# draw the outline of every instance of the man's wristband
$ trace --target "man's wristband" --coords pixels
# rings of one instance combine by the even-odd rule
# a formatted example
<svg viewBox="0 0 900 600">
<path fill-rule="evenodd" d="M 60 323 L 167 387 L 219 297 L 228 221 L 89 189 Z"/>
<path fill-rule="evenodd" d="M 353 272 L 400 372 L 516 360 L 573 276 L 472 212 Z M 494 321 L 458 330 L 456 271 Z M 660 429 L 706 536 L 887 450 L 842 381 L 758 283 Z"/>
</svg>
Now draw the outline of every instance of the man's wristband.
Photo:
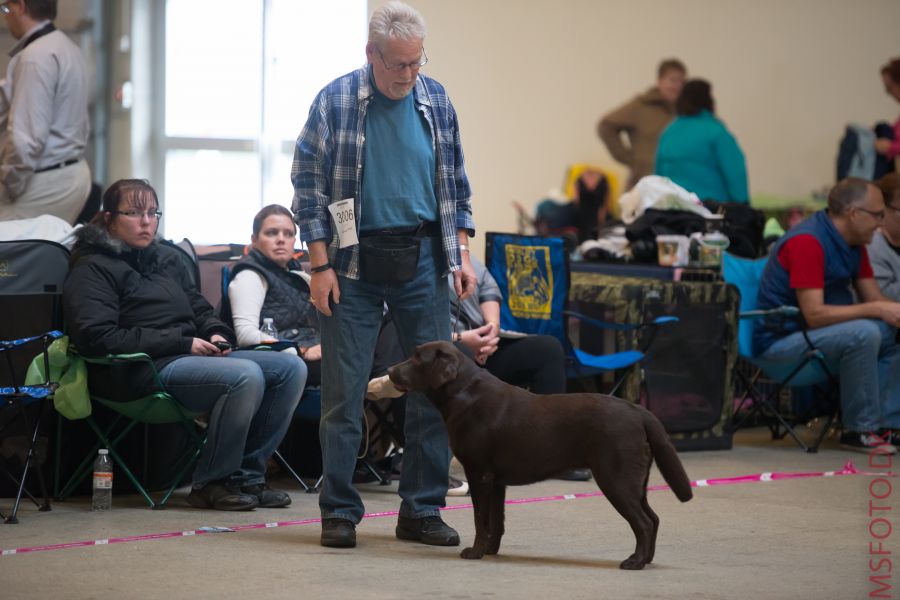
<svg viewBox="0 0 900 600">
<path fill-rule="evenodd" d="M 317 267 L 312 267 L 310 270 L 311 273 L 320 273 L 329 270 L 333 268 L 330 262 L 327 262 Z"/>
<path fill-rule="evenodd" d="M 464 244 L 459 244 L 459 250 L 462 252 L 470 252 L 468 245 Z"/>
</svg>

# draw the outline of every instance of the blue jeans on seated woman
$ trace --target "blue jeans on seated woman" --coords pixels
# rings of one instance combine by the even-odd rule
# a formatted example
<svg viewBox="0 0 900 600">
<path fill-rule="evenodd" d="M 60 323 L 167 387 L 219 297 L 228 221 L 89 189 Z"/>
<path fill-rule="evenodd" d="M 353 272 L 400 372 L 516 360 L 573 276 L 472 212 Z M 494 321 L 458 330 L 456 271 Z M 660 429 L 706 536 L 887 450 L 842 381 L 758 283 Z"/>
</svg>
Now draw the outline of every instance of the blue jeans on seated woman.
<svg viewBox="0 0 900 600">
<path fill-rule="evenodd" d="M 846 431 L 871 432 L 881 429 L 900 429 L 900 357 L 900 349 L 895 342 L 896 330 L 881 320 L 859 319 L 813 329 L 807 332 L 813 345 L 823 352 L 829 368 L 834 375 L 839 378 L 843 425 Z M 801 332 L 796 332 L 776 341 L 757 358 L 778 360 L 799 359 L 809 348 Z"/>
<path fill-rule="evenodd" d="M 307 374 L 306 365 L 291 354 L 268 351 L 236 351 L 225 357 L 190 356 L 177 359 L 163 368 L 159 374 L 169 393 L 190 411 L 209 413 L 207 442 L 202 451 L 193 475 L 193 488 L 198 489 L 213 481 L 228 479 L 241 486 L 250 486 L 265 483 L 266 462 L 277 448 L 286 432 L 305 385 Z"/>
</svg>

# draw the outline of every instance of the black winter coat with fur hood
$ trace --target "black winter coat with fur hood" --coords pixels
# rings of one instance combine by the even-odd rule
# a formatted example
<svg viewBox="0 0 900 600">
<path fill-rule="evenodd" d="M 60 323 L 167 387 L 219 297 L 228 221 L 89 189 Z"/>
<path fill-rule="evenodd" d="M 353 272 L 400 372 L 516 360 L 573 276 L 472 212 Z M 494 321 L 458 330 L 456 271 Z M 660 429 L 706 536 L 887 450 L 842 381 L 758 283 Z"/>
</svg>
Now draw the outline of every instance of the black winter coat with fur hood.
<svg viewBox="0 0 900 600">
<path fill-rule="evenodd" d="M 194 336 L 207 340 L 216 333 L 235 343 L 233 330 L 215 316 L 213 308 L 197 290 L 193 277 L 176 249 L 161 244 L 155 240 L 144 250 L 133 249 L 113 238 L 101 227 L 88 225 L 79 229 L 63 291 L 63 306 L 68 334 L 79 352 L 87 357 L 140 352 L 148 354 L 159 369 L 181 356 L 189 355 Z M 103 397 L 118 400 L 133 399 L 154 389 L 150 369 L 131 366 L 111 367 L 89 365 L 89 386 L 92 392 Z"/>
</svg>

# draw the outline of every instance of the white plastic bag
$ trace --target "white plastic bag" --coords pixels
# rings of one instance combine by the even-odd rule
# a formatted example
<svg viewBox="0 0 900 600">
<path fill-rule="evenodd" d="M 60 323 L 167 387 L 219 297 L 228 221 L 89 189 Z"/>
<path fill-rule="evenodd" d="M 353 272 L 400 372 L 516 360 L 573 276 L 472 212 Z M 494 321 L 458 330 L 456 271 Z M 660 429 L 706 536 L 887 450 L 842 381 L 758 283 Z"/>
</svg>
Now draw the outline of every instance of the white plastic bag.
<svg viewBox="0 0 900 600">
<path fill-rule="evenodd" d="M 641 178 L 635 186 L 620 197 L 619 202 L 623 223 L 631 224 L 649 208 L 665 210 L 680 210 L 694 212 L 706 218 L 713 214 L 704 207 L 696 194 L 688 191 L 666 177 L 652 175 Z"/>
</svg>

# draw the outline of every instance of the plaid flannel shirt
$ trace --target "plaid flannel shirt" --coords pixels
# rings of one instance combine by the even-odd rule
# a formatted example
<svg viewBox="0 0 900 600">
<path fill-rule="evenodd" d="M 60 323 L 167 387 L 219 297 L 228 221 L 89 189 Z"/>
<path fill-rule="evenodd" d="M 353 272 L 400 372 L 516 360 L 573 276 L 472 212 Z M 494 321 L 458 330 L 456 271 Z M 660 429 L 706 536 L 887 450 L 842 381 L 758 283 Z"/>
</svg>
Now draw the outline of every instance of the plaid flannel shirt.
<svg viewBox="0 0 900 600">
<path fill-rule="evenodd" d="M 358 235 L 365 150 L 365 121 L 367 108 L 374 92 L 369 80 L 368 65 L 334 80 L 321 91 L 312 104 L 307 121 L 296 142 L 291 177 L 295 191 L 292 206 L 301 239 L 305 242 L 328 239 L 328 257 L 338 275 L 359 279 L 359 245 L 341 249 L 328 207 L 331 203 L 353 197 Z M 419 74 L 413 92 L 416 108 L 421 111 L 429 124 L 435 149 L 435 183 L 443 249 L 451 272 L 461 269 L 457 232 L 461 228 L 474 236 L 474 225 L 471 209 L 471 191 L 465 169 L 456 112 L 442 85 L 430 78 Z"/>
</svg>

